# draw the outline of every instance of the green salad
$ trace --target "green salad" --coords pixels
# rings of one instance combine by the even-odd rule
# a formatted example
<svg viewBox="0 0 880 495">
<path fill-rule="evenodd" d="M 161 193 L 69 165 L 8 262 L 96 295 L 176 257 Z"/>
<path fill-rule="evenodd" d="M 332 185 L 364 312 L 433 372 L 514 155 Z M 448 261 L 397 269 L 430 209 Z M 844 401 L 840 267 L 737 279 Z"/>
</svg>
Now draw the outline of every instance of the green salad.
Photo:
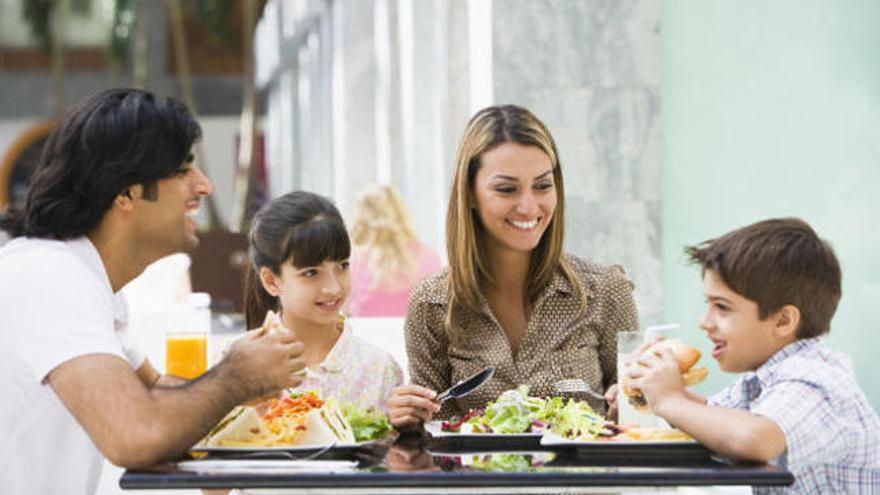
<svg viewBox="0 0 880 495">
<path fill-rule="evenodd" d="M 479 433 L 512 434 L 532 433 L 539 434 L 550 431 L 567 438 L 582 438 L 613 434 L 609 424 L 585 402 L 559 397 L 542 398 L 529 396 L 529 385 L 521 385 L 515 389 L 505 391 L 494 401 L 489 402 L 484 409 L 472 410 L 462 417 L 443 422 L 440 428 L 444 431 L 462 433 Z"/>
<path fill-rule="evenodd" d="M 528 471 L 532 466 L 531 457 L 526 455 L 511 453 L 499 453 L 490 455 L 474 456 L 471 465 L 472 468 L 485 471 L 520 472 Z"/>
<path fill-rule="evenodd" d="M 362 408 L 350 403 L 345 403 L 341 408 L 343 415 L 351 427 L 355 438 L 356 442 L 376 440 L 388 434 L 391 430 L 390 426 L 384 413 L 373 408 Z"/>
</svg>

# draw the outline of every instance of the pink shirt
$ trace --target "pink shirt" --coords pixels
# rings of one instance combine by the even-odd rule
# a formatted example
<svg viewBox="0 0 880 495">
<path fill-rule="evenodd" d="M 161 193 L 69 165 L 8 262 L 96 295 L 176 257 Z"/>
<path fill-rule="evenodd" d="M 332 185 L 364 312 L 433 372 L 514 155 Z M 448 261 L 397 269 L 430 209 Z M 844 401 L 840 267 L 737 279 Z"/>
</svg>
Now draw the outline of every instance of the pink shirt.
<svg viewBox="0 0 880 495">
<path fill-rule="evenodd" d="M 350 324 L 346 323 L 343 333 L 322 363 L 306 368 L 306 377 L 301 385 L 293 390 L 298 391 L 316 390 L 325 398 L 334 398 L 341 403 L 354 403 L 363 408 L 372 407 L 385 411 L 385 402 L 393 389 L 403 383 L 402 371 L 397 363 L 389 353 L 353 335 Z"/>
<path fill-rule="evenodd" d="M 413 287 L 424 278 L 439 271 L 440 267 L 440 259 L 429 247 L 417 241 L 412 241 L 410 248 L 416 259 L 418 274 L 412 285 L 400 288 L 389 290 L 379 287 L 373 287 L 373 277 L 370 271 L 366 254 L 361 250 L 356 250 L 352 253 L 350 268 L 352 276 L 352 285 L 348 311 L 351 316 L 360 317 L 375 317 L 406 316 L 408 301 Z"/>
</svg>

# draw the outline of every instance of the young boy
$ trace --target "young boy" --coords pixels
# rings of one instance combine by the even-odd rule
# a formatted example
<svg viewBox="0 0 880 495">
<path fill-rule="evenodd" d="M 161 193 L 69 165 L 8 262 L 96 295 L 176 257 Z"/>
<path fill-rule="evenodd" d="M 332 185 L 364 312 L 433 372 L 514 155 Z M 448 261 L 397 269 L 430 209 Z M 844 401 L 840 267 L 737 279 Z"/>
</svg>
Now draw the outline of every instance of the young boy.
<svg viewBox="0 0 880 495">
<path fill-rule="evenodd" d="M 699 324 L 713 343 L 712 355 L 724 371 L 744 373 L 736 382 L 708 400 L 684 388 L 678 366 L 670 351 L 644 355 L 627 367 L 627 376 L 641 389 L 652 411 L 714 451 L 735 459 L 770 462 L 790 470 L 796 479 L 784 493 L 880 493 L 880 421 L 857 384 L 848 358 L 829 349 L 819 336 L 827 333 L 841 294 L 841 271 L 834 252 L 802 219 L 786 218 L 762 221 L 731 232 L 719 238 L 685 250 L 693 262 L 702 266 L 707 309 Z"/>
</svg>

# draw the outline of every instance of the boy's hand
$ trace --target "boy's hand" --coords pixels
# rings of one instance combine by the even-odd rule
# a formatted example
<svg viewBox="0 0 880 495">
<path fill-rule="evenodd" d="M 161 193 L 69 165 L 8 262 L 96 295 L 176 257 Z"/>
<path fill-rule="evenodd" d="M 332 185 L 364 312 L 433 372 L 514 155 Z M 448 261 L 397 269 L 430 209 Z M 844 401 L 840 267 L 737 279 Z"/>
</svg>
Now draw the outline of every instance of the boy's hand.
<svg viewBox="0 0 880 495">
<path fill-rule="evenodd" d="M 662 405 L 665 400 L 685 395 L 685 389 L 679 365 L 672 351 L 667 348 L 661 348 L 658 352 L 642 354 L 626 367 L 626 375 L 631 380 L 632 386 L 640 389 L 652 411 L 662 416 Z"/>
<path fill-rule="evenodd" d="M 665 339 L 665 337 L 661 335 L 655 335 L 654 338 L 645 341 L 635 350 L 625 354 L 623 357 L 623 364 L 625 369 L 635 364 L 638 358 L 644 354 L 653 345 Z"/>
</svg>

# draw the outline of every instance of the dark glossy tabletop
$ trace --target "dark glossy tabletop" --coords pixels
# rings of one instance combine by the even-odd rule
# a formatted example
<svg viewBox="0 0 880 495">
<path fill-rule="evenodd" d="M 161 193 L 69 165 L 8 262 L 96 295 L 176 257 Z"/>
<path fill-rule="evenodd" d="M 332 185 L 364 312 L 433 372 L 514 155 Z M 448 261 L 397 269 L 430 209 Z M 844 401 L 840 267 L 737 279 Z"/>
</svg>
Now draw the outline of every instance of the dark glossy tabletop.
<svg viewBox="0 0 880 495">
<path fill-rule="evenodd" d="M 792 474 L 772 466 L 748 464 L 730 464 L 714 457 L 701 448 L 634 448 L 626 445 L 576 448 L 543 448 L 535 442 L 475 442 L 456 439 L 430 439 L 418 436 L 403 436 L 394 441 L 381 442 L 370 447 L 327 452 L 320 458 L 358 460 L 357 468 L 334 472 L 271 472 L 252 474 L 229 472 L 198 473 L 179 469 L 173 462 L 147 470 L 124 472 L 119 485 L 126 489 L 212 488 L 281 488 L 341 490 L 350 489 L 374 489 L 378 492 L 391 488 L 474 488 L 476 492 L 492 488 L 517 487 L 517 493 L 529 492 L 529 486 L 545 494 L 547 487 L 610 487 L 709 485 L 789 485 L 792 481 Z"/>
</svg>

